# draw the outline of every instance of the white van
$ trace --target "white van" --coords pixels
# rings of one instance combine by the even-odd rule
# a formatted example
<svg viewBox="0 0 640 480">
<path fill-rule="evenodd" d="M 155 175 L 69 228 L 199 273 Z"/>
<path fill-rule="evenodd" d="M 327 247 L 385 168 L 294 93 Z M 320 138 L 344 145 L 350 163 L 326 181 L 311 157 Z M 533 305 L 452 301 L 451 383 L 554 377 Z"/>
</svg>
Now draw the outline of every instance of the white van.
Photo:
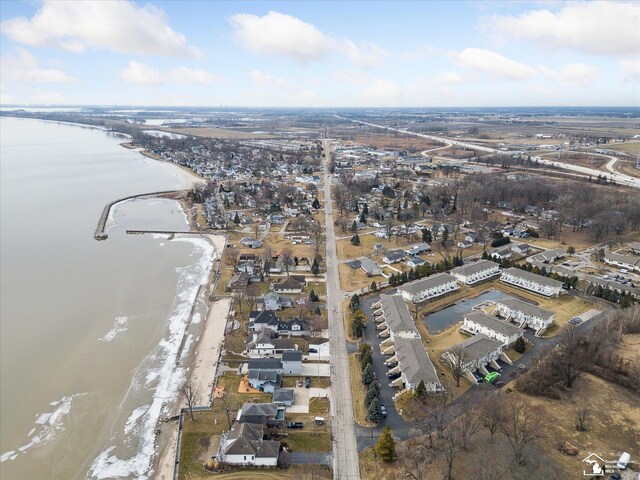
<svg viewBox="0 0 640 480">
<path fill-rule="evenodd" d="M 623 452 L 620 457 L 617 463 L 617 468 L 621 470 L 627 469 L 626 468 L 630 460 L 630 454 L 627 452 Z"/>
</svg>

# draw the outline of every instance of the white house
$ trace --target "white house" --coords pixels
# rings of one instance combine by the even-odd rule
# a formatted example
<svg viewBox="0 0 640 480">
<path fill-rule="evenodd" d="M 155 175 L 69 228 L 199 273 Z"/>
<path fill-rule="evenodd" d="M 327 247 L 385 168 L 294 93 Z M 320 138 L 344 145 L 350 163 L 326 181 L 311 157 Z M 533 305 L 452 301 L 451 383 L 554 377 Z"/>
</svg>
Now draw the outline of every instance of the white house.
<svg viewBox="0 0 640 480">
<path fill-rule="evenodd" d="M 508 347 L 514 344 L 517 339 L 523 335 L 524 330 L 497 318 L 478 311 L 473 311 L 464 315 L 462 330 L 473 335 L 478 334 L 483 334 L 492 339 L 502 342 L 503 347 Z"/>
<path fill-rule="evenodd" d="M 406 262 L 409 267 L 414 268 L 426 264 L 426 261 L 419 257 L 410 257 Z"/>
<path fill-rule="evenodd" d="M 415 245 L 408 249 L 404 251 L 406 255 L 411 256 L 416 256 L 431 251 L 431 246 L 427 243 L 422 243 Z"/>
<path fill-rule="evenodd" d="M 269 292 L 257 300 L 256 305 L 256 311 L 275 311 L 292 306 L 292 302 L 290 297 L 283 296 L 278 294 L 274 292 Z"/>
<path fill-rule="evenodd" d="M 501 248 L 503 249 L 498 249 L 491 252 L 489 255 L 493 258 L 497 260 L 502 261 L 508 259 L 512 256 L 511 251 L 509 248 Z"/>
<path fill-rule="evenodd" d="M 378 310 L 374 312 L 375 322 L 380 324 L 375 328 L 382 331 L 379 337 L 389 337 L 393 340 L 395 337 L 412 338 L 420 338 L 413 319 L 410 314 L 406 305 L 401 297 L 397 295 L 393 295 L 381 294 L 380 297 Z"/>
<path fill-rule="evenodd" d="M 302 293 L 306 285 L 306 279 L 304 276 L 294 275 L 289 275 L 277 283 L 272 285 L 272 290 L 277 293 Z"/>
<path fill-rule="evenodd" d="M 391 386 L 402 387 L 406 390 L 415 390 L 422 380 L 428 392 L 437 392 L 443 390 L 437 373 L 420 338 L 408 338 L 396 337 L 394 341 L 395 347 L 395 355 L 397 359 L 397 366 L 392 368 L 390 372 L 395 373 L 396 369 L 401 373 L 400 377 L 391 382 Z"/>
<path fill-rule="evenodd" d="M 515 253 L 522 255 L 526 255 L 527 254 L 531 251 L 532 247 L 530 245 L 526 244 L 516 244 L 518 245 L 513 245 L 511 246 L 511 250 Z"/>
<path fill-rule="evenodd" d="M 360 268 L 364 271 L 367 276 L 374 276 L 381 275 L 382 270 L 377 263 L 372 260 L 368 258 L 365 258 L 360 261 Z"/>
<path fill-rule="evenodd" d="M 544 276 L 516 268 L 510 268 L 503 271 L 500 280 L 506 283 L 546 296 L 556 296 L 560 295 L 562 291 L 563 283 Z"/>
<path fill-rule="evenodd" d="M 638 241 L 629 243 L 628 248 L 630 253 L 637 255 L 640 255 L 640 242 L 636 242 Z"/>
<path fill-rule="evenodd" d="M 282 365 L 282 373 L 285 375 L 292 375 L 297 376 L 301 374 L 302 364 L 302 351 L 288 351 L 282 353 L 281 363 Z"/>
<path fill-rule="evenodd" d="M 269 328 L 265 328 L 258 332 L 249 332 L 249 340 L 247 344 L 247 349 L 249 357 L 264 357 L 283 353 L 287 351 L 293 351 L 297 350 L 297 346 L 292 339 L 274 337 L 273 333 Z"/>
<path fill-rule="evenodd" d="M 528 327 L 536 330 L 536 333 L 544 331 L 552 325 L 556 316 L 552 311 L 545 310 L 526 302 L 513 298 L 509 298 L 496 301 L 496 306 L 500 314 L 508 320 L 514 321 L 522 327 Z"/>
<path fill-rule="evenodd" d="M 612 265 L 632 271 L 640 271 L 640 256 L 630 255 L 626 255 L 615 253 L 606 253 L 604 257 L 604 262 L 607 264 Z"/>
<path fill-rule="evenodd" d="M 451 275 L 461 282 L 467 285 L 471 285 L 485 280 L 500 274 L 500 265 L 494 262 L 487 260 L 481 260 L 469 264 L 454 268 L 450 272 Z"/>
<path fill-rule="evenodd" d="M 383 258 L 383 261 L 388 264 L 391 264 L 399 262 L 403 259 L 405 255 L 404 251 L 400 250 L 394 250 L 396 251 L 391 251 L 387 252 Z"/>
<path fill-rule="evenodd" d="M 426 278 L 421 279 L 405 284 L 398 288 L 398 291 L 406 301 L 414 303 L 420 303 L 426 300 L 440 296 L 455 290 L 459 289 L 456 278 L 446 273 L 439 273 Z"/>
<path fill-rule="evenodd" d="M 488 373 L 485 367 L 489 365 L 496 369 L 500 368 L 495 360 L 501 359 L 510 361 L 502 351 L 503 346 L 502 342 L 490 338 L 483 334 L 477 334 L 457 344 L 453 347 L 442 354 L 443 359 L 452 361 L 456 363 L 460 360 L 458 356 L 462 355 L 462 361 L 466 372 L 472 372 L 477 370 L 484 375 Z"/>
<path fill-rule="evenodd" d="M 280 448 L 280 442 L 272 440 L 263 440 L 264 434 L 264 425 L 260 424 L 246 423 L 235 423 L 232 427 L 230 431 L 222 436 L 219 453 L 219 460 L 224 463 L 236 465 L 269 466 L 276 467 Z"/>
</svg>

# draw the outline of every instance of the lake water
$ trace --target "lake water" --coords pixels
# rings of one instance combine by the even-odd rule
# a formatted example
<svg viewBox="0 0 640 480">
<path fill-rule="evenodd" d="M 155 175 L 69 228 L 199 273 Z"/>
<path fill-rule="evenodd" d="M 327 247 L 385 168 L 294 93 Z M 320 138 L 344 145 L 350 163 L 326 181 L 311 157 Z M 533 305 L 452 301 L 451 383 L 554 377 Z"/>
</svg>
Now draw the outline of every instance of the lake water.
<svg viewBox="0 0 640 480">
<path fill-rule="evenodd" d="M 185 215 L 176 201 L 156 199 L 120 203 L 111 215 L 108 241 L 95 241 L 92 235 L 104 205 L 111 200 L 138 193 L 184 188 L 193 184 L 193 176 L 170 164 L 154 161 L 118 145 L 123 141 L 100 130 L 40 121 L 2 117 L 0 121 L 1 266 L 0 339 L 0 475 L 4 479 L 147 478 L 152 464 L 156 420 L 168 411 L 184 374 L 184 358 L 197 336 L 204 304 L 196 300 L 197 288 L 209 278 L 213 249 L 205 239 L 178 237 L 170 241 L 161 236 L 124 234 L 125 229 L 188 230 Z M 186 349 L 179 350 L 186 334 Z M 193 302 L 198 306 L 190 319 Z"/>
<path fill-rule="evenodd" d="M 473 307 L 487 301 L 494 301 L 509 298 L 509 295 L 498 290 L 491 290 L 474 298 L 461 300 L 455 304 L 432 314 L 428 314 L 422 319 L 430 332 L 435 333 L 450 326 L 461 320 L 463 315 L 471 311 Z"/>
</svg>

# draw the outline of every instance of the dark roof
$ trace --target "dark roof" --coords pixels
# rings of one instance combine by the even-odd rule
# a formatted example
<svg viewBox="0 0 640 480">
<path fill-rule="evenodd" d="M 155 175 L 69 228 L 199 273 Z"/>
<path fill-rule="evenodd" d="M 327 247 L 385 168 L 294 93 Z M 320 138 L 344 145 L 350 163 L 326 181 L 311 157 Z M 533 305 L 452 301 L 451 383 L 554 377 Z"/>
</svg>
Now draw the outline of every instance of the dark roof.
<svg viewBox="0 0 640 480">
<path fill-rule="evenodd" d="M 277 413 L 278 409 L 277 404 L 273 403 L 244 403 L 241 408 L 241 416 L 258 416 L 275 417 Z"/>
<path fill-rule="evenodd" d="M 280 446 L 280 441 L 263 440 L 264 429 L 263 425 L 248 423 L 236 423 L 229 432 L 227 438 L 228 444 L 225 451 L 225 455 L 253 455 L 258 458 L 269 458 L 278 457 Z"/>
<path fill-rule="evenodd" d="M 280 359 L 276 358 L 250 358 L 248 364 L 249 369 L 274 370 L 281 369 L 282 367 Z"/>
<path fill-rule="evenodd" d="M 272 397 L 272 402 L 286 402 L 288 401 L 293 402 L 294 398 L 294 389 L 288 388 L 275 388 Z"/>
<path fill-rule="evenodd" d="M 262 311 L 257 314 L 254 319 L 253 322 L 254 325 L 258 324 L 265 325 L 276 325 L 279 323 L 279 319 L 276 314 L 272 311 Z"/>
<path fill-rule="evenodd" d="M 296 319 L 289 321 L 280 321 L 278 325 L 278 331 L 291 331 L 294 325 L 299 325 L 301 330 L 308 330 L 308 324 L 306 320 L 302 319 Z"/>
<path fill-rule="evenodd" d="M 302 288 L 306 283 L 306 279 L 302 276 L 288 276 L 282 280 L 274 285 L 274 290 L 282 290 L 295 289 Z"/>
<path fill-rule="evenodd" d="M 391 251 L 386 253 L 385 258 L 391 260 L 401 259 L 405 256 L 405 252 L 402 250 L 394 250 L 396 251 Z"/>
<path fill-rule="evenodd" d="M 487 260 L 480 260 L 478 261 L 454 268 L 451 272 L 452 274 L 456 273 L 461 275 L 466 276 L 472 275 L 480 272 L 494 268 L 500 266 L 495 262 Z"/>
<path fill-rule="evenodd" d="M 301 361 L 302 359 L 302 352 L 300 351 L 290 351 L 286 352 L 282 352 L 282 361 Z"/>
</svg>

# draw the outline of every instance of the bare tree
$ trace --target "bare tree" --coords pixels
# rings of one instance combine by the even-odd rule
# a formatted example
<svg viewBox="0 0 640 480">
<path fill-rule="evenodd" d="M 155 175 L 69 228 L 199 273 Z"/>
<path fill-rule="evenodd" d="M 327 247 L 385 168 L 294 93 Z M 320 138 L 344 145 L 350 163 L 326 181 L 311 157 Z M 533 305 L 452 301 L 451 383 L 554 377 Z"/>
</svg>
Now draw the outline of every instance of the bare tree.
<svg viewBox="0 0 640 480">
<path fill-rule="evenodd" d="M 245 290 L 245 301 L 247 305 L 249 312 L 254 311 L 257 301 L 260 296 L 258 288 L 256 284 L 249 284 Z"/>
<path fill-rule="evenodd" d="M 490 435 L 490 441 L 493 442 L 495 433 L 498 431 L 498 428 L 502 420 L 503 411 L 505 406 L 505 399 L 503 395 L 497 394 L 487 398 L 483 401 L 480 407 L 481 409 L 480 417 L 483 425 L 486 428 Z"/>
<path fill-rule="evenodd" d="M 577 409 L 576 413 L 575 422 L 576 429 L 581 432 L 584 432 L 588 430 L 588 426 L 590 414 L 590 410 L 586 407 L 582 407 Z"/>
<path fill-rule="evenodd" d="M 280 255 L 280 259 L 283 263 L 284 264 L 287 275 L 289 275 L 289 268 L 292 261 L 292 256 L 293 254 L 291 248 L 287 247 L 285 247 L 281 250 Z"/>
<path fill-rule="evenodd" d="M 563 379 L 564 383 L 567 388 L 571 388 L 575 379 L 579 376 L 587 361 L 585 351 L 581 344 L 582 338 L 577 328 L 568 325 L 568 327 L 565 331 L 562 339 L 559 345 L 559 361 L 558 367 Z"/>
<path fill-rule="evenodd" d="M 239 255 L 239 251 L 234 247 L 227 247 L 224 252 L 225 262 L 226 264 L 230 266 L 234 266 L 237 262 Z"/>
<path fill-rule="evenodd" d="M 455 459 L 463 449 L 463 442 L 461 436 L 460 429 L 458 424 L 452 424 L 441 437 L 439 443 L 439 447 L 446 461 L 447 467 L 447 480 L 452 480 L 452 471 Z"/>
<path fill-rule="evenodd" d="M 452 373 L 452 375 L 455 380 L 458 387 L 460 386 L 460 379 L 463 377 L 467 370 L 468 357 L 464 348 L 455 345 L 443 358 L 444 363 L 448 366 Z"/>
<path fill-rule="evenodd" d="M 499 427 L 500 431 L 505 435 L 513 452 L 515 461 L 519 465 L 525 465 L 527 461 L 526 453 L 528 448 L 537 440 L 541 433 L 544 415 L 536 408 L 531 406 L 520 400 L 516 400 L 510 402 L 505 409 L 503 420 Z"/>
<path fill-rule="evenodd" d="M 416 480 L 426 480 L 433 478 L 432 465 L 436 457 L 437 453 L 430 445 L 426 435 L 401 442 L 398 446 L 398 462 L 405 478 L 410 478 Z"/>
<path fill-rule="evenodd" d="M 472 438 L 476 433 L 480 427 L 481 423 L 481 419 L 477 412 L 473 409 L 471 404 L 467 401 L 462 407 L 463 411 L 458 418 L 456 424 L 459 435 L 460 445 L 463 450 L 467 451 Z"/>
<path fill-rule="evenodd" d="M 196 401 L 199 395 L 199 387 L 193 384 L 190 378 L 180 387 L 180 393 L 183 395 L 188 407 L 190 415 L 191 420 L 195 421 L 193 413 L 193 408 Z"/>
</svg>

